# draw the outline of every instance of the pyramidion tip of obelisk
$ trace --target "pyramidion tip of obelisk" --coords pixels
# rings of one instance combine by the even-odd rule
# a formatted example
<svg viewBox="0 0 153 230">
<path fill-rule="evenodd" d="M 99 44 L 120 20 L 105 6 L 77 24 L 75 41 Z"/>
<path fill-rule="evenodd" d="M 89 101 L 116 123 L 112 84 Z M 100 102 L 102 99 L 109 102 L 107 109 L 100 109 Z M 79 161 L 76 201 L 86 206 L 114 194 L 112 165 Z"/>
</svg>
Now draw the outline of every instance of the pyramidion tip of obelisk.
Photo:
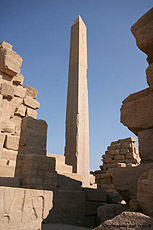
<svg viewBox="0 0 153 230">
<path fill-rule="evenodd" d="M 79 15 L 75 21 L 72 25 L 72 26 L 78 23 L 83 23 L 85 26 L 85 24 L 80 15 Z"/>
</svg>

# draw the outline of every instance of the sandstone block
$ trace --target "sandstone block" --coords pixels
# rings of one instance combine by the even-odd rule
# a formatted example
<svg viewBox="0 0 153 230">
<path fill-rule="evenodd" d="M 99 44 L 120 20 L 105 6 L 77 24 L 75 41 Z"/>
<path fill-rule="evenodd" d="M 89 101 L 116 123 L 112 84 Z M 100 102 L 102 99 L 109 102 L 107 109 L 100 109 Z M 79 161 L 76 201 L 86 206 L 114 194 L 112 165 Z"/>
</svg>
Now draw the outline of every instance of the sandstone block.
<svg viewBox="0 0 153 230">
<path fill-rule="evenodd" d="M 119 149 L 115 149 L 117 150 L 111 150 L 111 155 L 118 155 L 119 153 Z"/>
<path fill-rule="evenodd" d="M 13 98 L 14 96 L 14 87 L 11 85 L 7 83 L 3 83 L 2 82 L 1 87 L 0 93 L 5 97 L 9 98 Z"/>
<path fill-rule="evenodd" d="M 23 98 L 26 96 L 26 89 L 21 86 L 15 86 L 14 89 L 14 95 L 18 97 Z"/>
<path fill-rule="evenodd" d="M 15 114 L 16 115 L 23 117 L 25 116 L 26 110 L 26 106 L 22 104 L 16 109 Z"/>
<path fill-rule="evenodd" d="M 147 82 L 151 89 L 153 89 L 153 63 L 151 64 L 150 65 L 146 70 L 147 80 Z"/>
<path fill-rule="evenodd" d="M 9 135 L 7 135 L 6 138 L 5 144 L 5 148 L 13 150 L 18 150 L 19 146 L 19 138 L 20 140 L 19 136 Z"/>
<path fill-rule="evenodd" d="M 143 173 L 147 171 L 153 167 L 153 164 L 149 163 L 151 164 L 142 164 L 138 166 L 134 167 L 117 168 L 112 170 L 113 181 L 115 188 L 120 194 L 126 202 L 128 202 L 132 199 L 136 199 L 137 189 L 137 183 L 138 179 Z"/>
<path fill-rule="evenodd" d="M 145 162 L 149 161 L 147 162 L 153 161 L 153 129 L 149 129 L 145 130 L 138 132 L 139 146 L 139 151 L 140 153 L 141 163 Z"/>
<path fill-rule="evenodd" d="M 12 115 L 13 114 L 12 109 L 10 102 L 10 99 L 6 98 L 3 98 L 1 104 L 1 117 L 7 119 L 9 119 Z M 3 97 L 2 94 L 1 96 Z"/>
<path fill-rule="evenodd" d="M 100 224 L 107 220 L 111 219 L 120 214 L 124 211 L 128 210 L 129 206 L 125 204 L 106 204 L 100 207 L 98 207 L 97 211 L 97 215 L 98 223 Z"/>
<path fill-rule="evenodd" d="M 2 125 L 1 130 L 3 132 L 10 133 L 14 133 L 15 131 L 15 125 L 12 121 L 7 119 L 3 119 L 2 121 Z"/>
<path fill-rule="evenodd" d="M 24 104 L 30 107 L 30 108 L 37 109 L 40 107 L 40 103 L 36 100 L 29 96 L 26 96 L 24 99 Z"/>
<path fill-rule="evenodd" d="M 13 79 L 13 83 L 17 85 L 21 85 L 22 86 L 23 85 L 24 77 L 22 74 L 18 74 L 14 76 Z"/>
<path fill-rule="evenodd" d="M 148 12 L 143 15 L 131 28 L 131 30 L 133 34 L 136 39 L 137 46 L 138 46 L 140 50 L 141 50 L 145 53 L 152 59 L 153 59 L 153 46 L 152 48 L 153 40 L 153 34 L 152 30 L 153 20 L 153 8 L 151 8 Z"/>
<path fill-rule="evenodd" d="M 18 152 L 16 151 L 4 148 L 3 147 L 2 158 L 3 159 L 9 160 L 16 161 L 17 156 Z"/>
<path fill-rule="evenodd" d="M 137 135 L 138 135 L 138 132 L 153 127 L 153 122 L 152 118 L 153 114 L 153 105 L 152 107 L 153 101 L 153 94 L 151 93 L 147 95 L 133 101 L 123 104 L 121 108 L 121 122 L 126 126 L 133 132 Z"/>
<path fill-rule="evenodd" d="M 107 149 L 110 150 L 116 150 L 116 146 L 114 145 L 110 146 L 109 145 Z"/>
<path fill-rule="evenodd" d="M 102 202 L 86 201 L 86 213 L 85 214 L 90 216 L 95 215 L 96 217 L 97 213 L 97 208 L 103 205 L 103 203 Z"/>
<path fill-rule="evenodd" d="M 43 120 L 37 120 L 31 117 L 25 117 L 24 119 L 23 117 L 22 124 L 22 130 L 24 131 L 25 129 L 29 129 L 34 131 L 35 132 L 41 133 L 41 135 L 46 135 L 47 131 L 47 123 Z"/>
<path fill-rule="evenodd" d="M 119 168 L 124 167 L 126 167 L 126 163 L 117 163 L 117 167 Z"/>
<path fill-rule="evenodd" d="M 22 58 L 13 51 L 10 49 L 8 49 L 5 47 L 6 48 L 0 47 L 0 70 L 5 73 L 6 73 L 11 76 L 15 76 L 16 74 L 20 73 L 20 68 L 22 64 Z"/>
<path fill-rule="evenodd" d="M 129 153 L 129 149 L 120 149 L 120 154 L 128 154 Z"/>
<path fill-rule="evenodd" d="M 28 107 L 27 106 L 26 116 L 28 116 L 29 118 L 29 116 L 35 119 L 37 118 L 37 111 Z"/>
<path fill-rule="evenodd" d="M 3 48 L 12 50 L 12 47 L 14 47 L 10 44 L 4 41 L 3 40 L 0 44 L 0 48 Z"/>
<path fill-rule="evenodd" d="M 115 155 L 114 158 L 116 160 L 124 160 L 125 158 L 125 156 L 123 155 Z"/>
<path fill-rule="evenodd" d="M 145 214 L 150 216 L 153 217 L 153 169 L 151 169 L 141 175 L 139 178 L 138 183 L 137 201 L 144 213 Z"/>
<path fill-rule="evenodd" d="M 107 203 L 112 204 L 116 204 L 121 202 L 122 200 L 122 198 L 119 193 L 115 192 L 113 193 L 107 193 Z"/>
<path fill-rule="evenodd" d="M 82 191 L 70 191 L 58 190 L 57 194 L 54 195 L 54 209 L 51 210 L 49 215 L 45 221 L 46 222 L 57 222 L 62 219 L 62 223 L 72 224 L 77 225 L 81 225 L 84 223 L 85 219 L 85 197 L 85 193 Z M 76 201 L 77 199 L 77 203 Z"/>
<path fill-rule="evenodd" d="M 19 149 L 19 154 L 31 154 L 44 155 L 45 157 L 46 153 L 46 148 L 42 149 L 44 148 L 40 148 L 28 146 L 20 146 Z"/>
<path fill-rule="evenodd" d="M 104 159 L 102 160 L 104 164 L 105 163 L 113 163 L 113 161 L 110 157 L 109 159 Z"/>
<path fill-rule="evenodd" d="M 118 143 L 118 141 L 115 141 L 111 142 L 111 145 L 117 145 Z"/>
<path fill-rule="evenodd" d="M 131 229 L 139 230 L 142 229 L 149 230 L 152 228 L 153 224 L 153 218 L 152 218 L 141 213 L 135 212 L 130 212 L 127 211 L 123 212 L 119 215 L 115 217 L 112 219 L 105 221 L 103 224 L 93 230 L 107 230 L 105 229 L 115 230 L 119 228 L 119 225 L 122 230 Z"/>
<path fill-rule="evenodd" d="M 35 99 L 37 96 L 38 92 L 39 91 L 27 85 L 24 86 L 24 87 L 26 90 L 26 95 L 31 97 Z"/>
<path fill-rule="evenodd" d="M 15 125 L 15 135 L 16 135 L 20 136 L 21 129 L 21 125 L 22 119 L 20 116 L 16 115 L 14 117 L 9 120 Z"/>
<path fill-rule="evenodd" d="M 84 192 L 85 190 L 86 196 L 86 200 L 91 201 L 97 201 L 106 202 L 106 193 L 105 189 L 97 189 L 83 188 Z"/>
<path fill-rule="evenodd" d="M 124 149 L 128 149 L 132 147 L 132 143 L 128 142 L 124 142 L 126 143 L 122 143 L 122 148 Z"/>
</svg>

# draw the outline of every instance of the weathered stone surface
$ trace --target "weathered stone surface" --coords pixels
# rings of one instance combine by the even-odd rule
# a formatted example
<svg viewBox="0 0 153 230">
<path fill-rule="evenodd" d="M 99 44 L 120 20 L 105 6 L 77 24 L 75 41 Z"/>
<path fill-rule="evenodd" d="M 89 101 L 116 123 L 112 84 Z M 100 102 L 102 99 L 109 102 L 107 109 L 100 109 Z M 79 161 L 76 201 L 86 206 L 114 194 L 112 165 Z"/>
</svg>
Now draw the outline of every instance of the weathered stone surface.
<svg viewBox="0 0 153 230">
<path fill-rule="evenodd" d="M 30 107 L 30 108 L 37 109 L 40 107 L 40 103 L 36 100 L 29 96 L 26 96 L 24 99 L 24 104 Z"/>
<path fill-rule="evenodd" d="M 17 54 L 17 53 L 13 51 L 9 48 L 6 47 L 6 44 L 4 48 L 1 45 L 0 50 L 0 70 L 5 73 L 6 73 L 11 76 L 15 76 L 16 74 L 20 73 L 20 68 L 22 64 L 22 58 L 18 55 Z"/>
<path fill-rule="evenodd" d="M 113 170 L 112 172 L 114 185 L 116 190 L 118 191 L 125 201 L 129 202 L 132 199 L 136 199 L 137 189 L 137 182 L 139 177 L 145 172 L 152 168 L 153 168 L 153 164 L 149 163 L 151 164 L 141 164 L 138 166 L 130 168 L 131 167 L 122 168 L 118 168 Z"/>
<path fill-rule="evenodd" d="M 151 94 L 141 97 L 140 98 L 130 102 L 124 103 L 121 108 L 121 122 L 126 126 L 133 132 L 137 135 L 138 135 L 138 132 L 149 128 L 153 128 L 153 118 L 152 120 L 153 112 L 153 105 L 152 107 L 153 101 L 153 94 Z"/>
<path fill-rule="evenodd" d="M 1 95 L 3 95 L 5 97 L 9 98 L 13 98 L 14 96 L 14 87 L 7 83 L 2 83 L 1 86 L 1 90 L 0 91 Z"/>
<path fill-rule="evenodd" d="M 14 47 L 10 44 L 4 41 L 3 40 L 0 44 L 0 48 L 3 48 L 12 50 L 12 47 Z"/>
<path fill-rule="evenodd" d="M 152 229 L 153 225 L 153 218 L 149 218 L 151 217 L 145 215 L 141 213 L 135 212 L 122 212 L 122 213 L 111 220 L 108 220 L 103 223 L 103 224 L 93 230 L 104 230 L 108 229 L 113 230 L 120 229 L 124 230 L 128 229 L 133 230 L 139 230 L 143 229 L 148 230 Z"/>
<path fill-rule="evenodd" d="M 141 209 L 138 203 L 137 199 L 131 199 L 129 203 L 130 209 L 133 211 L 141 211 Z"/>
<path fill-rule="evenodd" d="M 146 70 L 147 80 L 147 82 L 151 89 L 153 89 L 153 63 L 151 64 L 150 65 Z"/>
<path fill-rule="evenodd" d="M 153 169 L 150 169 L 150 170 L 141 175 L 138 181 L 138 186 L 137 199 L 138 203 L 145 214 L 150 216 L 153 217 Z"/>
<path fill-rule="evenodd" d="M 3 132 L 10 133 L 14 133 L 15 131 L 15 125 L 12 121 L 7 119 L 3 119 L 2 121 L 2 125 L 1 130 Z"/>
<path fill-rule="evenodd" d="M 41 229 L 41 223 L 44 218 L 46 218 L 49 212 L 53 205 L 52 203 L 53 199 L 53 191 L 38 190 L 26 189 L 18 188 L 4 187 L 0 187 L 0 230 L 8 229 L 12 230 L 21 229 L 19 230 L 37 229 Z"/>
<path fill-rule="evenodd" d="M 22 129 L 23 131 L 28 128 L 29 129 L 39 133 L 41 133 L 41 135 L 46 135 L 47 129 L 47 123 L 43 120 L 37 120 L 31 117 L 25 117 L 24 119 L 23 117 L 22 124 Z"/>
<path fill-rule="evenodd" d="M 148 129 L 146 130 L 145 130 L 138 132 L 139 148 L 140 155 L 141 159 L 141 163 L 148 162 L 149 162 L 153 161 L 153 129 Z"/>
<path fill-rule="evenodd" d="M 22 118 L 20 116 L 16 115 L 14 116 L 12 116 L 14 117 L 9 120 L 15 125 L 15 135 L 21 136 L 20 135 L 21 130 L 21 126 Z"/>
<path fill-rule="evenodd" d="M 107 220 L 111 219 L 118 215 L 124 211 L 128 210 L 129 208 L 129 206 L 125 204 L 105 204 L 105 205 L 98 207 L 97 212 L 97 218 L 98 224 L 100 224 Z"/>
<path fill-rule="evenodd" d="M 37 118 L 37 111 L 28 107 L 27 106 L 26 116 L 29 116 L 35 119 Z"/>
<path fill-rule="evenodd" d="M 31 97 L 35 99 L 37 96 L 38 92 L 39 91 L 27 85 L 24 86 L 24 87 L 26 90 L 26 95 Z"/>
<path fill-rule="evenodd" d="M 12 98 L 12 100 L 10 101 L 11 111 L 11 117 L 13 117 L 15 112 L 20 106 L 23 102 L 23 99 L 18 97 L 16 97 Z"/>
<path fill-rule="evenodd" d="M 3 147 L 2 158 L 8 160 L 16 161 L 17 153 L 19 152 L 16 151 L 4 148 Z"/>
<path fill-rule="evenodd" d="M 111 204 L 120 203 L 122 200 L 122 198 L 119 193 L 115 192 L 113 193 L 107 193 L 107 203 Z"/>
<path fill-rule="evenodd" d="M 86 213 L 85 214 L 89 216 L 96 215 L 97 215 L 97 208 L 105 204 L 101 203 L 103 202 L 90 201 L 86 201 Z"/>
<path fill-rule="evenodd" d="M 31 154 L 44 155 L 45 157 L 46 153 L 46 148 L 42 148 L 27 146 L 19 146 L 19 154 Z"/>
<path fill-rule="evenodd" d="M 6 135 L 5 147 L 8 149 L 14 150 L 18 150 L 19 146 L 19 138 L 20 140 L 19 136 L 9 135 L 10 134 Z"/>
<path fill-rule="evenodd" d="M 66 124 L 66 137 L 65 154 L 66 164 L 73 165 L 73 172 L 77 173 L 83 176 L 83 186 L 90 185 L 89 147 L 89 128 L 88 105 L 88 96 L 87 79 L 86 74 L 87 76 L 87 47 L 86 26 L 79 15 L 74 23 L 71 28 L 71 35 L 70 56 L 69 73 L 68 88 L 67 101 Z"/>
<path fill-rule="evenodd" d="M 84 192 L 85 190 L 86 196 L 86 200 L 91 201 L 97 201 L 106 202 L 106 190 L 104 189 L 95 189 L 87 188 L 83 188 Z"/>
<path fill-rule="evenodd" d="M 21 136 L 20 140 L 20 144 L 19 153 L 24 154 L 46 154 L 46 148 L 47 130 L 47 124 L 45 121 L 41 120 L 36 120 L 30 117 L 27 117 L 23 119 L 22 124 Z"/>
<path fill-rule="evenodd" d="M 18 86 L 14 87 L 14 95 L 18 97 L 23 98 L 26 96 L 26 89 L 21 86 Z"/>
<path fill-rule="evenodd" d="M 16 109 L 15 114 L 16 115 L 23 117 L 25 116 L 26 110 L 26 106 L 22 104 Z"/>
<path fill-rule="evenodd" d="M 54 195 L 54 206 L 49 215 L 45 221 L 47 223 L 51 222 L 56 223 L 58 223 L 60 220 L 60 223 L 65 224 L 72 224 L 77 225 L 84 226 L 85 218 L 85 192 L 81 191 L 75 191 L 57 190 L 59 191 L 55 194 Z M 77 203 L 76 201 L 77 199 Z"/>
<path fill-rule="evenodd" d="M 152 60 L 153 58 L 153 45 L 152 47 L 153 41 L 153 8 L 151 8 L 148 12 L 143 15 L 131 28 L 131 30 L 133 34 L 136 39 L 137 47 L 138 45 L 139 49 L 146 53 Z"/>
<path fill-rule="evenodd" d="M 17 74 L 17 75 L 13 77 L 13 83 L 17 85 L 23 85 L 24 77 L 22 74 Z"/>
</svg>

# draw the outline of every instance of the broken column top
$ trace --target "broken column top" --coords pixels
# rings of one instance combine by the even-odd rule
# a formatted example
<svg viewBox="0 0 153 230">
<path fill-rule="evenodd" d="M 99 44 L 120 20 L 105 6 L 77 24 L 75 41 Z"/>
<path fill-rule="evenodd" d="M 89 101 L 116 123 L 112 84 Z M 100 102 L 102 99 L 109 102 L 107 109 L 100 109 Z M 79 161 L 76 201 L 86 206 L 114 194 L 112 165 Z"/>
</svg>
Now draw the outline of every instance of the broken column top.
<svg viewBox="0 0 153 230">
<path fill-rule="evenodd" d="M 153 61 L 153 8 L 152 8 L 142 16 L 131 28 L 131 30 L 133 34 L 136 39 L 137 46 L 138 46 L 140 50 L 141 50 L 148 55 L 149 59 L 152 59 Z"/>
</svg>

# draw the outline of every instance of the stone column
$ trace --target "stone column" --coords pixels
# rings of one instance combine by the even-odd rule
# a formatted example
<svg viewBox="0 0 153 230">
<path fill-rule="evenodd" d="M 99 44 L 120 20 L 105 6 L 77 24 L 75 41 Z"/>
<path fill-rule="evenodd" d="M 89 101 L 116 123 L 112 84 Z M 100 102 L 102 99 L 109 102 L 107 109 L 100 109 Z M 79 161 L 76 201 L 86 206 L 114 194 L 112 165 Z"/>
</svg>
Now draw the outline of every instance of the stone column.
<svg viewBox="0 0 153 230">
<path fill-rule="evenodd" d="M 76 173 L 81 174 L 83 178 L 83 186 L 89 185 L 90 181 L 90 176 L 89 153 L 89 126 L 88 103 L 88 99 L 87 76 L 87 46 L 86 27 L 83 21 L 79 15 L 74 23 L 71 28 L 71 36 L 70 53 L 69 68 L 68 87 L 67 100 L 66 123 L 66 137 L 65 156 L 66 164 L 73 166 L 73 172 Z"/>
</svg>

